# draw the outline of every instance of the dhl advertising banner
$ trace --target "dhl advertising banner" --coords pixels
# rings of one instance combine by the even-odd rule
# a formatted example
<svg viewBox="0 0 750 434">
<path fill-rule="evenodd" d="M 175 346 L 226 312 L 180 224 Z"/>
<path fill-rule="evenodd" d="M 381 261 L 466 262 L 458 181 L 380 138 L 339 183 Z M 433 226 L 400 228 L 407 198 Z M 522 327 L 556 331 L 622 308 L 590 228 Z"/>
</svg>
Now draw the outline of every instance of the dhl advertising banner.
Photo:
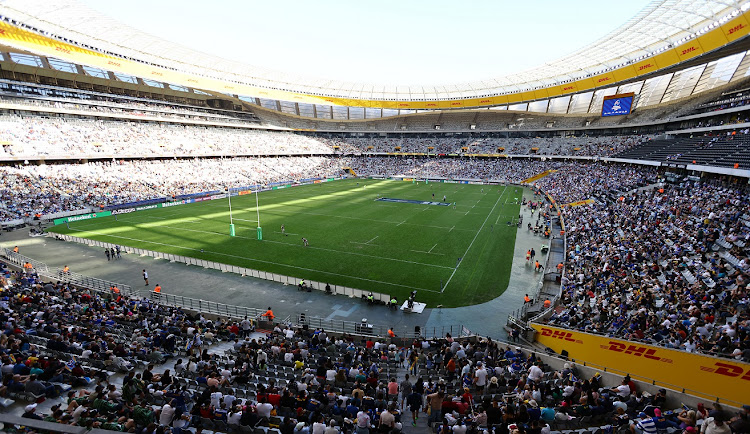
<svg viewBox="0 0 750 434">
<path fill-rule="evenodd" d="M 656 380 L 656 385 L 679 390 L 684 388 L 686 393 L 710 399 L 717 397 L 723 402 L 736 406 L 750 403 L 750 364 L 731 359 L 726 359 L 671 349 L 564 329 L 544 324 L 531 323 L 532 328 L 537 332 L 535 340 L 559 353 L 564 350 L 568 352 L 568 357 L 579 363 L 629 374 L 636 379 Z"/>
<path fill-rule="evenodd" d="M 0 43 L 18 49 L 44 56 L 56 57 L 73 63 L 91 66 L 153 80 L 199 89 L 236 95 L 317 104 L 394 109 L 457 109 L 511 104 L 555 97 L 607 86 L 657 71 L 709 52 L 750 34 L 750 9 L 723 24 L 679 46 L 669 49 L 642 61 L 591 77 L 582 78 L 568 83 L 549 86 L 531 91 L 522 91 L 487 97 L 446 99 L 437 101 L 390 101 L 321 96 L 261 87 L 225 80 L 190 74 L 101 53 L 22 29 L 5 22 L 0 22 Z M 225 72 L 212 70 L 210 65 L 206 65 L 206 75 L 225 76 Z"/>
<path fill-rule="evenodd" d="M 585 205 L 593 203 L 593 199 L 587 199 L 585 200 L 577 201 L 561 205 L 564 207 L 573 207 Z"/>
</svg>

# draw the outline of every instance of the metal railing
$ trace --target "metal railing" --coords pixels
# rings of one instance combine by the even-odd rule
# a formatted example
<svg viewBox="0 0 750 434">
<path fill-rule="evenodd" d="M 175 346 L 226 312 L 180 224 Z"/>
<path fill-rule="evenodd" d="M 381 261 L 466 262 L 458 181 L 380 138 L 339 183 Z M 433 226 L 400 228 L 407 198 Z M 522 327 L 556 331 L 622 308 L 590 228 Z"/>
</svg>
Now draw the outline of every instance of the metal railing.
<svg viewBox="0 0 750 434">
<path fill-rule="evenodd" d="M 44 263 L 33 259 L 12 251 L 11 249 L 3 248 L 2 253 L 6 260 L 11 263 L 20 267 L 24 267 L 25 264 L 29 263 L 32 267 L 35 272 L 39 274 L 44 276 L 49 277 L 50 272 L 48 266 Z"/>
<path fill-rule="evenodd" d="M 87 288 L 99 292 L 108 294 L 112 292 L 111 287 L 117 287 L 121 292 L 121 294 L 129 296 L 137 296 L 139 295 L 138 291 L 133 290 L 131 286 L 102 279 L 68 271 L 66 272 L 61 268 L 56 268 L 57 272 L 53 278 L 57 278 L 60 281 Z"/>
<path fill-rule="evenodd" d="M 147 296 L 153 301 L 163 305 L 182 308 L 198 312 L 218 315 L 230 318 L 241 319 L 246 318 L 258 320 L 265 310 L 256 308 L 232 305 L 199 299 L 170 294 L 150 292 Z"/>
<path fill-rule="evenodd" d="M 298 314 L 295 319 L 295 324 L 299 326 L 305 326 L 315 329 L 322 329 L 329 332 L 342 333 L 354 335 L 387 337 L 390 327 L 382 325 L 351 321 L 339 320 L 310 316 L 303 314 Z M 427 339 L 438 338 L 444 338 L 448 332 L 451 336 L 462 337 L 475 336 L 470 330 L 462 325 L 447 325 L 438 327 L 408 326 L 403 325 L 391 328 L 397 337 L 406 339 L 423 338 Z"/>
<path fill-rule="evenodd" d="M 120 290 L 122 294 L 130 296 L 137 296 L 138 292 L 134 290 L 128 285 L 118 283 L 69 271 L 65 272 L 62 268 L 58 268 L 51 270 L 48 265 L 44 263 L 14 252 L 4 247 L 1 251 L 3 257 L 10 263 L 22 267 L 27 263 L 31 264 L 33 271 L 45 278 L 52 279 L 88 289 L 97 292 L 105 294 L 111 294 L 111 287 L 115 286 Z"/>
<path fill-rule="evenodd" d="M 295 277 L 227 264 L 190 257 L 125 246 L 119 246 L 123 252 L 133 254 L 187 264 L 220 271 L 233 273 L 295 286 L 304 280 L 306 285 L 305 289 L 309 288 L 313 290 L 326 291 L 327 283 L 307 280 L 307 279 Z M 374 300 L 383 304 L 389 303 L 391 295 L 337 285 L 330 285 L 331 293 L 356 298 L 362 298 L 371 293 Z M 94 247 L 113 248 L 115 244 L 63 234 L 48 233 L 49 236 L 66 241 L 78 243 Z"/>
</svg>

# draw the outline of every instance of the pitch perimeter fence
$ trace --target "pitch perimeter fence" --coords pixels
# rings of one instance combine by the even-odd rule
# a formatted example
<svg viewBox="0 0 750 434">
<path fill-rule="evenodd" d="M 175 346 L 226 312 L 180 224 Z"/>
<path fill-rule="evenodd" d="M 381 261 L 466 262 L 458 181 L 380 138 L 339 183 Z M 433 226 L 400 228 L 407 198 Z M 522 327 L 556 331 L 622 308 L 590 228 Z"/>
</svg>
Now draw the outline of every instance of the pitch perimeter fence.
<svg viewBox="0 0 750 434">
<path fill-rule="evenodd" d="M 162 259 L 172 262 L 182 263 L 220 271 L 233 273 L 276 282 L 288 285 L 298 285 L 303 279 L 270 272 L 263 271 L 184 256 L 125 246 L 120 246 L 121 250 L 126 253 Z M 362 298 L 372 294 L 374 300 L 380 303 L 387 304 L 390 300 L 390 295 L 386 294 L 368 291 L 337 285 L 330 285 L 330 294 L 343 295 L 355 298 Z M 78 243 L 90 246 L 110 249 L 116 247 L 115 244 L 57 233 L 47 235 L 61 240 Z M 327 283 L 305 280 L 305 289 L 326 291 Z"/>
</svg>

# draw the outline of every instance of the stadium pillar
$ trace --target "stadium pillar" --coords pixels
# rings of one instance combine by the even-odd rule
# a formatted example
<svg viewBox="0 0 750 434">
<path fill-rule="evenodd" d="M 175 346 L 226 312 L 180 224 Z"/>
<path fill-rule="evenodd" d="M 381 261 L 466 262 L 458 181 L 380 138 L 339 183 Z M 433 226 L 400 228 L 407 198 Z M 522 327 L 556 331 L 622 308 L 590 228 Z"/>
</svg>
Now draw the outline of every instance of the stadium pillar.
<svg viewBox="0 0 750 434">
<path fill-rule="evenodd" d="M 230 236 L 235 236 L 235 226 L 234 224 L 230 224 Z"/>
<path fill-rule="evenodd" d="M 262 240 L 262 229 L 261 227 L 257 227 L 257 238 L 258 240 Z"/>
</svg>

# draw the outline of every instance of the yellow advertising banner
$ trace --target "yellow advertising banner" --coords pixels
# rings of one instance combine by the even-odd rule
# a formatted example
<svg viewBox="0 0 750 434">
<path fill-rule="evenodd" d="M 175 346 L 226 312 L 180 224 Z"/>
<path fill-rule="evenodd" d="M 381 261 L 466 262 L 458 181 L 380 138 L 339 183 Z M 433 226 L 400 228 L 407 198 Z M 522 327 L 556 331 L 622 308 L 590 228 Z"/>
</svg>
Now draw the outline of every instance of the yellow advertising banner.
<svg viewBox="0 0 750 434">
<path fill-rule="evenodd" d="M 44 56 L 50 56 L 78 64 L 91 66 L 153 80 L 205 90 L 239 95 L 308 103 L 395 109 L 454 109 L 511 104 L 575 93 L 589 89 L 609 86 L 619 82 L 667 68 L 715 49 L 750 34 L 750 9 L 717 27 L 683 44 L 631 65 L 625 65 L 616 70 L 590 77 L 581 78 L 569 83 L 553 85 L 547 88 L 469 99 L 452 99 L 425 101 L 391 101 L 323 96 L 285 90 L 262 88 L 255 85 L 223 80 L 215 77 L 225 74 L 213 70 L 207 64 L 205 75 L 197 75 L 134 61 L 84 48 L 17 27 L 5 22 L 0 22 L 0 44 Z"/>
<path fill-rule="evenodd" d="M 697 56 L 701 55 L 704 51 L 699 41 L 696 39 L 687 42 L 674 48 L 680 60 L 681 61 L 685 61 Z"/>
<path fill-rule="evenodd" d="M 532 327 L 536 332 L 535 340 L 557 352 L 567 351 L 568 357 L 577 363 L 614 372 L 627 373 L 635 379 L 654 381 L 658 385 L 677 390 L 685 389 L 685 393 L 713 400 L 717 398 L 721 401 L 735 406 L 750 403 L 750 364 L 731 359 L 727 359 L 682 351 L 565 329 L 544 324 L 532 323 Z"/>
<path fill-rule="evenodd" d="M 590 204 L 590 203 L 594 203 L 592 199 L 588 199 L 586 200 L 576 201 L 562 205 L 563 207 L 567 206 L 568 207 L 573 207 Z"/>
<path fill-rule="evenodd" d="M 725 36 L 728 41 L 731 42 L 742 37 L 742 36 L 746 35 L 750 26 L 744 15 L 740 15 L 732 20 L 725 23 L 720 26 L 722 32 Z"/>
</svg>

